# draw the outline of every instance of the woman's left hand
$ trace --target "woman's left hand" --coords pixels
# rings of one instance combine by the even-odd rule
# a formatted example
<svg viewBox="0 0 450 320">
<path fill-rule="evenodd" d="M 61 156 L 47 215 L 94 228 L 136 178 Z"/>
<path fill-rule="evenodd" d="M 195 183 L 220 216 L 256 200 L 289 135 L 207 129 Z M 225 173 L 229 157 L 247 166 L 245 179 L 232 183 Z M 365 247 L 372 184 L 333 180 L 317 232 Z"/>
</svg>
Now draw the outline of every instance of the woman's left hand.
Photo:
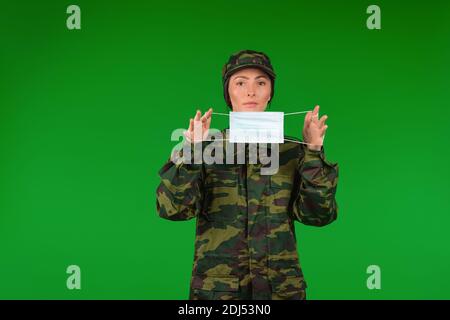
<svg viewBox="0 0 450 320">
<path fill-rule="evenodd" d="M 306 116 L 304 122 L 304 127 L 302 132 L 304 141 L 309 144 L 306 146 L 311 150 L 321 150 L 323 143 L 325 133 L 328 126 L 324 124 L 328 117 L 327 115 L 322 116 L 319 120 L 319 107 L 320 106 L 316 105 L 313 111 L 309 111 Z"/>
</svg>

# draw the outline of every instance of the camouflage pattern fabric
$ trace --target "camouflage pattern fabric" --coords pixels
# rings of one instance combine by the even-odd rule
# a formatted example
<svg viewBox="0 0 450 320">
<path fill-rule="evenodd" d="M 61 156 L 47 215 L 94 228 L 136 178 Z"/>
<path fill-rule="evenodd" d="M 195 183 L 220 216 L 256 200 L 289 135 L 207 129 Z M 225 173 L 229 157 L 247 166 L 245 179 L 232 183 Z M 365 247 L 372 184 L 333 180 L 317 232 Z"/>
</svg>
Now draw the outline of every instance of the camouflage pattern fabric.
<svg viewBox="0 0 450 320">
<path fill-rule="evenodd" d="M 223 82 L 232 74 L 241 69 L 249 67 L 255 67 L 259 68 L 267 73 L 271 78 L 276 78 L 276 76 L 268 56 L 262 52 L 251 50 L 242 50 L 231 55 L 228 62 L 223 66 L 222 71 L 222 76 Z"/>
<path fill-rule="evenodd" d="M 259 170 L 266 165 L 248 163 L 249 144 L 244 145 L 246 164 L 236 164 L 239 152 L 235 154 L 235 164 L 175 164 L 169 159 L 159 172 L 161 182 L 157 189 L 156 205 L 159 216 L 165 219 L 180 221 L 196 218 L 196 231 L 195 252 L 189 299 L 243 299 L 247 300 L 282 299 L 305 299 L 307 286 L 299 262 L 294 221 L 313 226 L 324 226 L 334 221 L 337 217 L 338 208 L 335 198 L 338 179 L 338 165 L 329 162 L 325 159 L 323 146 L 320 151 L 309 150 L 305 145 L 291 142 L 279 143 L 279 171 L 273 175 L 261 175 Z M 203 149 L 211 142 L 206 141 L 201 143 Z M 226 156 L 226 142 L 224 146 L 224 159 Z"/>
</svg>

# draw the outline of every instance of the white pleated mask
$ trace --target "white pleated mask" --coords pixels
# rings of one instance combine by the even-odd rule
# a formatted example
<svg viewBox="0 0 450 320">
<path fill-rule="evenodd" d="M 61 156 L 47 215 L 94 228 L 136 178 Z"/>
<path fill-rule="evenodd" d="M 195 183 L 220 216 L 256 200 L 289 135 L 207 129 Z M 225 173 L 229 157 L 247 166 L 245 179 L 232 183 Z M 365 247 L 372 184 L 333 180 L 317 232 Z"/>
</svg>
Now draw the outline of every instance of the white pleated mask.
<svg viewBox="0 0 450 320">
<path fill-rule="evenodd" d="M 230 120 L 229 124 L 230 128 L 229 139 L 231 143 L 284 143 L 284 112 L 267 112 L 230 112 Z"/>
</svg>

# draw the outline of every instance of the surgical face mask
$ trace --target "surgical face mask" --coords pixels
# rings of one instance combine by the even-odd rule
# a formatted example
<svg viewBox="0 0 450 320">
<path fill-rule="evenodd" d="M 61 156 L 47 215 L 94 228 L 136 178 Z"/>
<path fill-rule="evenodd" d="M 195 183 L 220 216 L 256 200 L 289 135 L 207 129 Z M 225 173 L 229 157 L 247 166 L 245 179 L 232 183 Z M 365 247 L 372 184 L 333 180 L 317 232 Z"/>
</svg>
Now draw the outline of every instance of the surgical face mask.
<svg viewBox="0 0 450 320">
<path fill-rule="evenodd" d="M 284 112 L 230 112 L 230 128 L 229 139 L 231 143 L 284 143 Z"/>
</svg>

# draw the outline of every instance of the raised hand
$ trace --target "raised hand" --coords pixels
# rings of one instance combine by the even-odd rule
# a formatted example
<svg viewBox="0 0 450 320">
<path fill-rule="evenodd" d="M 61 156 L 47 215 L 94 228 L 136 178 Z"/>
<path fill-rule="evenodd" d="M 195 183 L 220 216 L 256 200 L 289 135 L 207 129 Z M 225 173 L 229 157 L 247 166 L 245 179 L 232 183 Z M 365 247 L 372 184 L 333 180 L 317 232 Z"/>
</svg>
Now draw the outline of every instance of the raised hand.
<svg viewBox="0 0 450 320">
<path fill-rule="evenodd" d="M 188 141 L 193 143 L 206 140 L 209 130 L 211 122 L 211 117 L 213 110 L 211 107 L 202 117 L 200 110 L 197 110 L 195 117 L 190 119 L 189 126 L 188 130 L 184 131 L 184 135 Z"/>
<path fill-rule="evenodd" d="M 316 105 L 313 111 L 308 112 L 305 118 L 304 122 L 303 133 L 302 131 L 304 141 L 308 144 L 308 148 L 312 150 L 321 150 L 326 130 L 328 127 L 325 123 L 328 117 L 327 115 L 322 116 L 319 121 L 319 107 L 320 106 Z"/>
</svg>

